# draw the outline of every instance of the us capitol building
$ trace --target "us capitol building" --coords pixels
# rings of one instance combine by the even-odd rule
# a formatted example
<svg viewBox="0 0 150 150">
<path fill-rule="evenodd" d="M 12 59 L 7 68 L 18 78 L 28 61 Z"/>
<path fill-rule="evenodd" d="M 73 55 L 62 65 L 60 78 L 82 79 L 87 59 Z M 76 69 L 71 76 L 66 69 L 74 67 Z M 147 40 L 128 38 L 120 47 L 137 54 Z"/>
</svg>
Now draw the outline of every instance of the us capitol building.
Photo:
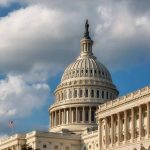
<svg viewBox="0 0 150 150">
<path fill-rule="evenodd" d="M 0 140 L 0 150 L 21 150 L 23 144 L 27 144 L 38 150 L 150 150 L 150 86 L 148 86 L 118 98 L 119 93 L 112 81 L 111 75 L 107 68 L 101 63 L 99 63 L 93 53 L 92 48 L 93 42 L 89 34 L 89 25 L 86 20 L 84 37 L 80 40 L 80 56 L 66 68 L 60 82 L 55 91 L 55 101 L 53 105 L 51 105 L 49 109 L 50 123 L 49 132 L 35 131 L 24 134 L 16 134 Z"/>
</svg>

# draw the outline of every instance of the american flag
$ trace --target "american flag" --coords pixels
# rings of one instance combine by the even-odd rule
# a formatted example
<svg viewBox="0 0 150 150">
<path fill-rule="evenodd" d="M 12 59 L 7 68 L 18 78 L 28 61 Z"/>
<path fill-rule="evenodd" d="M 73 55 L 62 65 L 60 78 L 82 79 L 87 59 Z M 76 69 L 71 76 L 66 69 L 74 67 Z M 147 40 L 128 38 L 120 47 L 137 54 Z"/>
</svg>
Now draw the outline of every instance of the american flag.
<svg viewBox="0 0 150 150">
<path fill-rule="evenodd" d="M 14 127 L 14 122 L 12 121 L 9 122 L 9 127 L 12 128 Z"/>
</svg>

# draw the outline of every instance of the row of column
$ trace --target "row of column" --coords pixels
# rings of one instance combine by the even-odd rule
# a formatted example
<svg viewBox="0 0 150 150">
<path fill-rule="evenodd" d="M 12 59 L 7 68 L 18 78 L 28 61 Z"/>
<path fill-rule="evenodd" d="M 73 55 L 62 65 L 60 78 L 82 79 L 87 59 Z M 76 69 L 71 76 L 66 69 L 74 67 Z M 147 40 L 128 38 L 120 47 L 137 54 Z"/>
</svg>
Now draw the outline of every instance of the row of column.
<svg viewBox="0 0 150 150">
<path fill-rule="evenodd" d="M 107 146 L 119 145 L 119 144 L 128 142 L 132 142 L 135 140 L 141 140 L 141 138 L 149 138 L 150 134 L 150 104 L 148 103 L 146 104 L 140 105 L 140 106 L 129 109 L 122 112 L 119 112 L 110 116 L 108 116 L 99 120 L 99 135 L 100 141 L 99 145 L 102 145 L 102 147 L 107 148 Z"/>
<path fill-rule="evenodd" d="M 94 123 L 95 121 L 95 115 L 96 107 L 92 106 L 91 107 L 87 107 L 83 106 L 84 107 L 78 107 L 66 108 L 53 111 L 50 113 L 51 127 L 53 127 L 64 124 L 81 123 Z"/>
</svg>

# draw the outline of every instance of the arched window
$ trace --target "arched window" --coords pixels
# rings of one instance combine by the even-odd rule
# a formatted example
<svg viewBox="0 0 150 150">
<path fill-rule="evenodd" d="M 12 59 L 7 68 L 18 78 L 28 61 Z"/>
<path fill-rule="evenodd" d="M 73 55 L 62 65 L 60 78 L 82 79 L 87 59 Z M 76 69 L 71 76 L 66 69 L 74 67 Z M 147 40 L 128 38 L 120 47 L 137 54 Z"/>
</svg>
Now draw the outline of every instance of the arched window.
<svg viewBox="0 0 150 150">
<path fill-rule="evenodd" d="M 88 89 L 86 89 L 85 92 L 85 97 L 88 97 Z"/>
<path fill-rule="evenodd" d="M 91 90 L 91 97 L 94 97 L 94 90 Z"/>
<path fill-rule="evenodd" d="M 97 90 L 97 97 L 98 99 L 100 95 L 99 94 L 99 90 Z"/>
</svg>

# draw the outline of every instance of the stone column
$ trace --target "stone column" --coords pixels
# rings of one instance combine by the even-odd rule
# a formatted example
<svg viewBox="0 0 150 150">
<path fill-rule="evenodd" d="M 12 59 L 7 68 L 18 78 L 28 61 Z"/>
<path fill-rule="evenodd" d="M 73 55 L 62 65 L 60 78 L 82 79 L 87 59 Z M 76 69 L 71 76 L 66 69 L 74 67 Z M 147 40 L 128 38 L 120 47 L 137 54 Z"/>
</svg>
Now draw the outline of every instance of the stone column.
<svg viewBox="0 0 150 150">
<path fill-rule="evenodd" d="M 99 122 L 98 127 L 98 142 L 99 150 L 103 149 L 102 148 L 102 137 L 101 124 L 101 119 L 99 119 L 99 120 L 98 124 Z"/>
<path fill-rule="evenodd" d="M 51 112 L 51 129 L 53 126 L 53 112 Z"/>
<path fill-rule="evenodd" d="M 150 130 L 150 106 L 148 101 L 147 106 L 147 138 L 149 138 Z"/>
<path fill-rule="evenodd" d="M 78 123 L 78 107 L 76 107 L 76 123 Z"/>
<path fill-rule="evenodd" d="M 70 107 L 69 112 L 69 122 L 71 125 L 72 121 L 72 109 Z"/>
<path fill-rule="evenodd" d="M 124 113 L 124 141 L 126 144 L 127 138 L 127 110 L 125 110 Z"/>
<path fill-rule="evenodd" d="M 131 111 L 131 118 L 132 126 L 131 131 L 132 129 L 131 134 L 131 139 L 133 143 L 135 136 L 135 117 L 134 108 L 132 108 Z"/>
<path fill-rule="evenodd" d="M 74 114 L 74 108 L 72 108 L 71 113 L 71 122 L 73 123 L 74 116 L 73 112 Z"/>
<path fill-rule="evenodd" d="M 64 111 L 63 115 L 64 115 L 63 119 L 63 123 L 66 124 L 66 109 L 64 109 Z"/>
<path fill-rule="evenodd" d="M 56 109 L 55 111 L 55 127 L 56 125 L 57 117 L 56 113 Z"/>
<path fill-rule="evenodd" d="M 114 138 L 114 118 L 112 114 L 111 116 L 111 146 L 113 146 Z"/>
<path fill-rule="evenodd" d="M 117 113 L 117 117 L 118 125 L 118 146 L 120 143 L 120 113 Z"/>
<path fill-rule="evenodd" d="M 64 123 L 64 111 L 62 109 L 61 114 L 61 119 L 62 117 L 61 121 L 63 125 Z"/>
<path fill-rule="evenodd" d="M 105 148 L 107 148 L 108 143 L 108 139 L 107 128 L 107 118 L 105 118 L 105 142 L 106 140 L 105 144 Z"/>
<path fill-rule="evenodd" d="M 89 107 L 89 123 L 91 123 L 91 109 L 93 108 Z"/>
<path fill-rule="evenodd" d="M 83 116 L 82 120 L 84 124 L 85 122 L 85 109 L 83 105 L 83 111 L 82 112 L 83 115 L 82 118 Z"/>
<path fill-rule="evenodd" d="M 59 126 L 61 123 L 61 113 L 60 115 L 61 112 L 59 108 Z"/>
<path fill-rule="evenodd" d="M 140 104 L 139 109 L 139 137 L 141 140 L 142 134 L 142 108 Z"/>
</svg>

